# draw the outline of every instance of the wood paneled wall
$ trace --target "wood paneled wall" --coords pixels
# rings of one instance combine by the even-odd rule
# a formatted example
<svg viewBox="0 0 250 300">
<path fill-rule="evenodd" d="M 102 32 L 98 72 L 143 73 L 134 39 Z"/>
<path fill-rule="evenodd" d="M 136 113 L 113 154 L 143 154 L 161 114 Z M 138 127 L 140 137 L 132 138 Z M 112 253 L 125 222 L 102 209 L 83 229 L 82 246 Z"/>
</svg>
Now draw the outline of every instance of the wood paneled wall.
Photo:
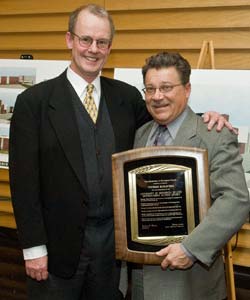
<svg viewBox="0 0 250 300">
<path fill-rule="evenodd" d="M 2 226 L 15 229 L 16 225 L 15 220 L 13 214 L 13 209 L 12 205 L 10 201 L 11 197 L 10 193 L 9 174 L 8 170 L 6 169 L 1 169 L 0 167 L 0 227 Z M 1 261 L 1 256 L 0 259 Z"/>
<path fill-rule="evenodd" d="M 26 280 L 24 264 L 22 253 L 18 242 L 16 230 L 0 227 L 0 300 L 23 300 L 27 299 L 26 290 Z"/>
<path fill-rule="evenodd" d="M 94 2 L 103 6 L 110 12 L 113 17 L 116 28 L 116 33 L 111 54 L 105 68 L 105 74 L 112 76 L 112 70 L 116 67 L 141 67 L 148 56 L 162 50 L 175 51 L 181 52 L 191 63 L 193 68 L 197 64 L 199 53 L 203 40 L 213 40 L 215 49 L 215 64 L 217 69 L 250 69 L 250 0 L 209 0 L 205 1 L 195 0 L 139 0 L 135 1 L 121 0 L 95 0 Z M 35 59 L 70 59 L 70 54 L 66 47 L 64 35 L 67 29 L 68 13 L 78 6 L 89 2 L 84 0 L 45 0 L 41 1 L 27 0 L 1 0 L 0 11 L 0 58 L 19 58 L 22 53 L 31 53 Z"/>
</svg>

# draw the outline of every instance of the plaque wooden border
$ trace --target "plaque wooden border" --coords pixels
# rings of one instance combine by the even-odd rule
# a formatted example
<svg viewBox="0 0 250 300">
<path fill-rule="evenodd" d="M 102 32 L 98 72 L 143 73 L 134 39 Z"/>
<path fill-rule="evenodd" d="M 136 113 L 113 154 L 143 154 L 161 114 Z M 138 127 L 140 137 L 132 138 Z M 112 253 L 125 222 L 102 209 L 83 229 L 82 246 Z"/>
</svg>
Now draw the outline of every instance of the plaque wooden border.
<svg viewBox="0 0 250 300">
<path fill-rule="evenodd" d="M 196 173 L 197 189 L 199 208 L 199 220 L 201 221 L 205 216 L 210 205 L 208 163 L 208 159 L 207 150 L 198 148 L 174 146 L 161 146 L 159 147 L 146 147 L 122 152 L 112 155 L 113 195 L 114 216 L 115 236 L 115 244 L 116 258 L 122 260 L 138 263 L 147 264 L 160 264 L 162 259 L 155 254 L 155 252 L 137 251 L 129 249 L 127 241 L 126 206 L 124 175 L 124 165 L 125 163 L 148 158 L 173 157 L 177 159 L 180 157 L 184 158 L 186 157 L 195 159 L 196 163 Z"/>
</svg>

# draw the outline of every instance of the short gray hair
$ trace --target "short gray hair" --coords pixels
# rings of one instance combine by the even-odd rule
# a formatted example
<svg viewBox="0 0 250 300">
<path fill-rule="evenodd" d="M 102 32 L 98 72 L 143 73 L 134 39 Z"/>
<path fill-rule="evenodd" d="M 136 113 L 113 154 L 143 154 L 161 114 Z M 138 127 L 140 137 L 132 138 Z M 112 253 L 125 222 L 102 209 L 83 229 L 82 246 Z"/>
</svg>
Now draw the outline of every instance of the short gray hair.
<svg viewBox="0 0 250 300">
<path fill-rule="evenodd" d="M 113 38 L 115 33 L 115 29 L 113 21 L 111 17 L 107 11 L 102 7 L 95 4 L 87 4 L 89 5 L 84 5 L 79 7 L 72 12 L 69 17 L 68 27 L 68 31 L 72 33 L 73 32 L 74 32 L 76 22 L 77 22 L 78 15 L 84 10 L 85 10 L 98 17 L 108 19 L 110 25 L 111 37 L 111 42 Z"/>
</svg>

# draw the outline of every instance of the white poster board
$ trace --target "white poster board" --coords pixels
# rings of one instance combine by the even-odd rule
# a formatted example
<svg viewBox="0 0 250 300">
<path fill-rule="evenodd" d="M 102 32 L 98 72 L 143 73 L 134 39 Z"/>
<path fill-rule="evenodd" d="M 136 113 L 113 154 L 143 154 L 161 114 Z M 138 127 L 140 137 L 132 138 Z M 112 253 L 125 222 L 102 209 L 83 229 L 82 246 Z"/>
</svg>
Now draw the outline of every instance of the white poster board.
<svg viewBox="0 0 250 300">
<path fill-rule="evenodd" d="M 45 80 L 47 80 L 57 76 L 66 69 L 70 62 L 68 61 L 37 60 L 13 59 L 0 59 L 0 168 L 8 168 L 8 144 L 10 120 L 17 95 L 30 86 Z"/>
</svg>

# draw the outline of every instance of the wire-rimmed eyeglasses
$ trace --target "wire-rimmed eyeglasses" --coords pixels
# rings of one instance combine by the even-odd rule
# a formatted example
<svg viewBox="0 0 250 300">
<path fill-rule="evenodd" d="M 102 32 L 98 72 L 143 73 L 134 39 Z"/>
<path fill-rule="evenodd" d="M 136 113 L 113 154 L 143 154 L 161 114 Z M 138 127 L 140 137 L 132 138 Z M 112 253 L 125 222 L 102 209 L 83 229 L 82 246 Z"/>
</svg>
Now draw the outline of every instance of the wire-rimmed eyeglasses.
<svg viewBox="0 0 250 300">
<path fill-rule="evenodd" d="M 77 37 L 79 42 L 80 46 L 85 47 L 90 47 L 92 45 L 93 41 L 96 41 L 96 46 L 100 49 L 105 50 L 109 48 L 111 43 L 112 42 L 108 39 L 100 39 L 94 40 L 92 37 L 88 36 L 80 36 L 76 34 L 73 32 L 71 32 L 71 34 Z"/>
<path fill-rule="evenodd" d="M 148 95 L 153 95 L 155 94 L 157 89 L 162 93 L 165 94 L 173 90 L 173 88 L 184 84 L 180 83 L 179 84 L 167 85 L 163 85 L 158 88 L 150 86 L 148 86 L 142 89 L 143 92 Z"/>
</svg>

